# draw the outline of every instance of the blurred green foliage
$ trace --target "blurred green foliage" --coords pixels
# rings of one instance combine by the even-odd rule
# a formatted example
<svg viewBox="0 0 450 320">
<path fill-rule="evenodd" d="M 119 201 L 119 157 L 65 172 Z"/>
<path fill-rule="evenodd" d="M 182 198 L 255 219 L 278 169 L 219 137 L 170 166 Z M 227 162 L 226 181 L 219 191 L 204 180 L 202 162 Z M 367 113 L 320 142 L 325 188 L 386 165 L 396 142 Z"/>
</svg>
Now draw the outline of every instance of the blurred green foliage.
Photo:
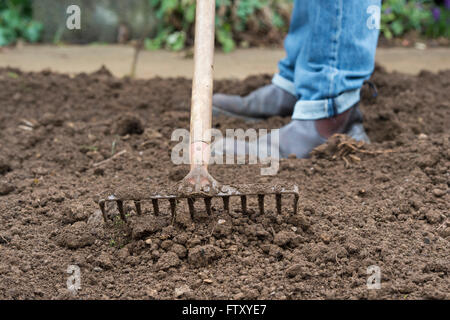
<svg viewBox="0 0 450 320">
<path fill-rule="evenodd" d="M 223 50 L 226 52 L 232 51 L 235 47 L 240 34 L 257 30 L 267 33 L 271 31 L 287 31 L 288 27 L 289 17 L 292 6 L 293 0 L 216 0 L 216 37 Z M 155 37 L 151 39 L 147 39 L 145 43 L 146 48 L 150 50 L 165 48 L 172 50 L 180 50 L 193 44 L 195 12 L 195 0 L 149 0 L 152 8 L 160 22 Z"/>
<path fill-rule="evenodd" d="M 284 32 L 288 29 L 290 11 L 294 0 L 217 0 L 216 35 L 217 40 L 225 52 L 233 51 L 241 34 L 250 33 L 256 34 L 255 30 L 263 30 L 263 35 L 275 30 Z M 450 37 L 450 23 L 449 0 L 384 0 L 382 5 L 381 26 L 381 33 L 386 38 L 400 37 L 413 30 L 420 35 L 430 37 Z M 146 41 L 146 48 L 150 50 L 162 48 L 173 50 L 180 50 L 193 44 L 193 27 L 195 15 L 195 0 L 149 0 L 152 8 L 156 13 L 157 17 L 160 22 L 155 37 Z"/>
<path fill-rule="evenodd" d="M 290 14 L 294 0 L 216 0 L 216 40 L 225 52 L 231 51 L 238 45 L 249 45 L 248 39 L 262 40 L 270 37 L 281 42 L 283 33 L 288 30 Z M 381 34 L 388 39 L 403 36 L 412 31 L 420 35 L 428 37 L 445 37 L 450 38 L 450 0 L 384 0 L 381 13 Z M 152 38 L 145 39 L 145 47 L 149 50 L 153 50 L 163 48 L 176 51 L 181 50 L 192 45 L 194 36 L 195 0 L 148 0 L 159 22 Z M 32 0 L 0 0 L 0 46 L 12 44 L 21 39 L 30 42 L 35 42 L 39 40 L 42 29 L 42 23 L 32 20 Z"/>
<path fill-rule="evenodd" d="M 31 0 L 0 0 L 0 47 L 14 43 L 21 38 L 29 42 L 36 42 L 39 40 L 42 29 L 42 23 L 32 20 L 32 15 Z"/>
<path fill-rule="evenodd" d="M 427 0 L 383 0 L 381 16 L 381 31 L 383 36 L 388 39 L 395 37 L 400 37 L 409 32 L 414 31 L 421 35 L 434 38 L 442 36 L 445 37 L 450 37 L 450 14 L 448 6 L 449 1 L 440 1 L 441 5 L 437 5 L 435 1 Z"/>
</svg>

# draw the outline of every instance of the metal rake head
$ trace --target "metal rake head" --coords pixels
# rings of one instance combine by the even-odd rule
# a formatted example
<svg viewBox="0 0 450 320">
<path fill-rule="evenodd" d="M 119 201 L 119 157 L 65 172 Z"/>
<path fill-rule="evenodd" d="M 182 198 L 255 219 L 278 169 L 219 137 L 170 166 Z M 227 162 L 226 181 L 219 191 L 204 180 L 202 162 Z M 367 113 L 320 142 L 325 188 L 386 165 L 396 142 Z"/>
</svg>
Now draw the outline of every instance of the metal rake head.
<svg viewBox="0 0 450 320">
<path fill-rule="evenodd" d="M 266 196 L 275 196 L 276 203 L 276 207 L 278 214 L 282 214 L 282 195 L 291 195 L 294 197 L 293 204 L 293 214 L 296 214 L 298 210 L 298 204 L 299 198 L 298 187 L 295 185 L 288 189 L 281 187 L 269 187 L 261 185 L 247 185 L 243 186 L 222 186 L 218 192 L 212 193 L 198 193 L 182 194 L 172 193 L 162 194 L 152 193 L 146 196 L 137 196 L 127 195 L 123 196 L 117 195 L 111 195 L 105 199 L 101 199 L 98 203 L 106 223 L 107 221 L 106 203 L 111 202 L 116 202 L 121 220 L 126 221 L 127 219 L 124 207 L 124 201 L 130 201 L 134 202 L 137 215 L 143 215 L 142 202 L 147 201 L 151 201 L 153 208 L 153 214 L 158 217 L 160 213 L 159 200 L 169 200 L 172 222 L 175 222 L 177 201 L 186 199 L 191 217 L 193 218 L 195 214 L 195 208 L 194 204 L 196 200 L 203 199 L 206 209 L 207 214 L 211 216 L 212 210 L 212 198 L 222 198 L 224 211 L 230 213 L 230 197 L 240 197 L 241 207 L 242 213 L 247 214 L 247 196 L 257 196 L 258 200 L 259 213 L 262 215 L 265 211 L 264 206 L 264 201 Z"/>
</svg>

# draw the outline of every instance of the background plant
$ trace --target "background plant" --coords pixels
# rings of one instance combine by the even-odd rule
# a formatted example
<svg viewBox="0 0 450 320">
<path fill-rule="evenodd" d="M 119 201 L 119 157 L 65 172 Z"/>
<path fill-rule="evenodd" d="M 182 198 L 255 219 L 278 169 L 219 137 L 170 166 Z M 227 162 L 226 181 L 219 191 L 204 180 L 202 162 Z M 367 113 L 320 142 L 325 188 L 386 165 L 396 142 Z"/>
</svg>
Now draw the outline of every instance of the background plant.
<svg viewBox="0 0 450 320">
<path fill-rule="evenodd" d="M 287 31 L 291 7 L 294 0 L 216 0 L 216 39 L 225 52 L 233 51 L 237 43 L 246 46 L 256 38 L 251 39 L 250 34 L 256 37 L 258 34 L 267 39 L 281 37 L 283 33 Z M 155 36 L 151 39 L 147 39 L 145 44 L 147 49 L 167 48 L 173 50 L 180 50 L 193 44 L 195 12 L 195 0 L 149 0 L 159 22 Z"/>
<path fill-rule="evenodd" d="M 381 26 L 381 31 L 383 36 L 388 39 L 395 37 L 400 37 L 409 32 L 414 31 L 421 35 L 432 37 L 450 37 L 450 0 L 441 1 L 421 0 L 385 0 L 382 5 Z"/>
<path fill-rule="evenodd" d="M 31 0 L 0 0 L 0 47 L 14 43 L 21 38 L 29 42 L 36 42 L 39 40 L 42 29 L 42 24 L 36 21 L 32 20 L 32 15 Z"/>
<path fill-rule="evenodd" d="M 216 38 L 219 46 L 226 52 L 232 51 L 236 46 L 280 45 L 289 26 L 289 21 L 294 0 L 216 0 Z M 431 38 L 443 37 L 450 38 L 450 0 L 384 0 L 382 5 L 381 28 L 382 36 L 388 39 L 402 37 L 411 32 L 415 33 L 420 36 Z M 156 27 L 145 41 L 145 47 L 150 50 L 163 48 L 177 51 L 193 45 L 195 12 L 195 0 L 142 0 L 148 2 L 157 19 Z M 13 44 L 20 39 L 30 42 L 35 42 L 39 40 L 42 29 L 42 23 L 32 20 L 32 0 L 0 0 L 0 46 Z"/>
<path fill-rule="evenodd" d="M 226 53 L 235 48 L 236 44 L 251 45 L 255 37 L 268 38 L 272 35 L 280 43 L 284 34 L 288 29 L 290 13 L 294 0 L 217 0 L 216 37 L 218 42 Z M 384 0 L 382 6 L 381 29 L 382 35 L 386 38 L 400 37 L 413 30 L 419 35 L 430 37 L 450 37 L 450 0 Z M 180 50 L 193 44 L 193 27 L 195 15 L 195 0 L 149 0 L 160 22 L 155 37 L 146 41 L 146 49 L 152 49 L 167 48 L 173 50 Z"/>
</svg>

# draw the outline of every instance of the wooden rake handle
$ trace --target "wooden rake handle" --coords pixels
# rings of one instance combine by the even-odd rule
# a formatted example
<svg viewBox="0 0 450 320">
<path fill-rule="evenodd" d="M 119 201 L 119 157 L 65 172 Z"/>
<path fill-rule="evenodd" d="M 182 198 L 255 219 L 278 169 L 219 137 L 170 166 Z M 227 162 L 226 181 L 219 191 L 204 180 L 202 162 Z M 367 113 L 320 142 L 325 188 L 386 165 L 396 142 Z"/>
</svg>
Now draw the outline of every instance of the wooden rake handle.
<svg viewBox="0 0 450 320">
<path fill-rule="evenodd" d="M 196 5 L 195 39 L 194 60 L 194 72 L 192 88 L 191 114 L 190 131 L 190 152 L 191 170 L 201 167 L 206 169 L 209 162 L 210 155 L 212 116 L 213 74 L 214 54 L 215 28 L 215 0 L 197 0 Z"/>
</svg>

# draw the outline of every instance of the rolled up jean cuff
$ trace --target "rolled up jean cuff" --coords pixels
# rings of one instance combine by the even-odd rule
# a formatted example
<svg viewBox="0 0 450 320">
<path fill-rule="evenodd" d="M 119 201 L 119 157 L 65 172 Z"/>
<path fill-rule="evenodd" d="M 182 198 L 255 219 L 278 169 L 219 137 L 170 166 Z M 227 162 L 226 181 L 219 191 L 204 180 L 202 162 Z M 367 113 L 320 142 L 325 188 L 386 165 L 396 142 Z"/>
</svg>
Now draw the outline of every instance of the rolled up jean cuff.
<svg viewBox="0 0 450 320">
<path fill-rule="evenodd" d="M 292 117 L 292 119 L 299 120 L 315 120 L 333 117 L 344 112 L 352 107 L 357 104 L 360 100 L 360 89 L 356 89 L 347 91 L 334 98 L 330 98 L 321 100 L 312 101 L 300 100 L 296 103 Z"/>
<path fill-rule="evenodd" d="M 297 96 L 295 88 L 294 82 L 291 81 L 283 77 L 279 74 L 275 74 L 272 80 L 272 83 L 277 86 L 293 95 L 293 96 Z"/>
</svg>

